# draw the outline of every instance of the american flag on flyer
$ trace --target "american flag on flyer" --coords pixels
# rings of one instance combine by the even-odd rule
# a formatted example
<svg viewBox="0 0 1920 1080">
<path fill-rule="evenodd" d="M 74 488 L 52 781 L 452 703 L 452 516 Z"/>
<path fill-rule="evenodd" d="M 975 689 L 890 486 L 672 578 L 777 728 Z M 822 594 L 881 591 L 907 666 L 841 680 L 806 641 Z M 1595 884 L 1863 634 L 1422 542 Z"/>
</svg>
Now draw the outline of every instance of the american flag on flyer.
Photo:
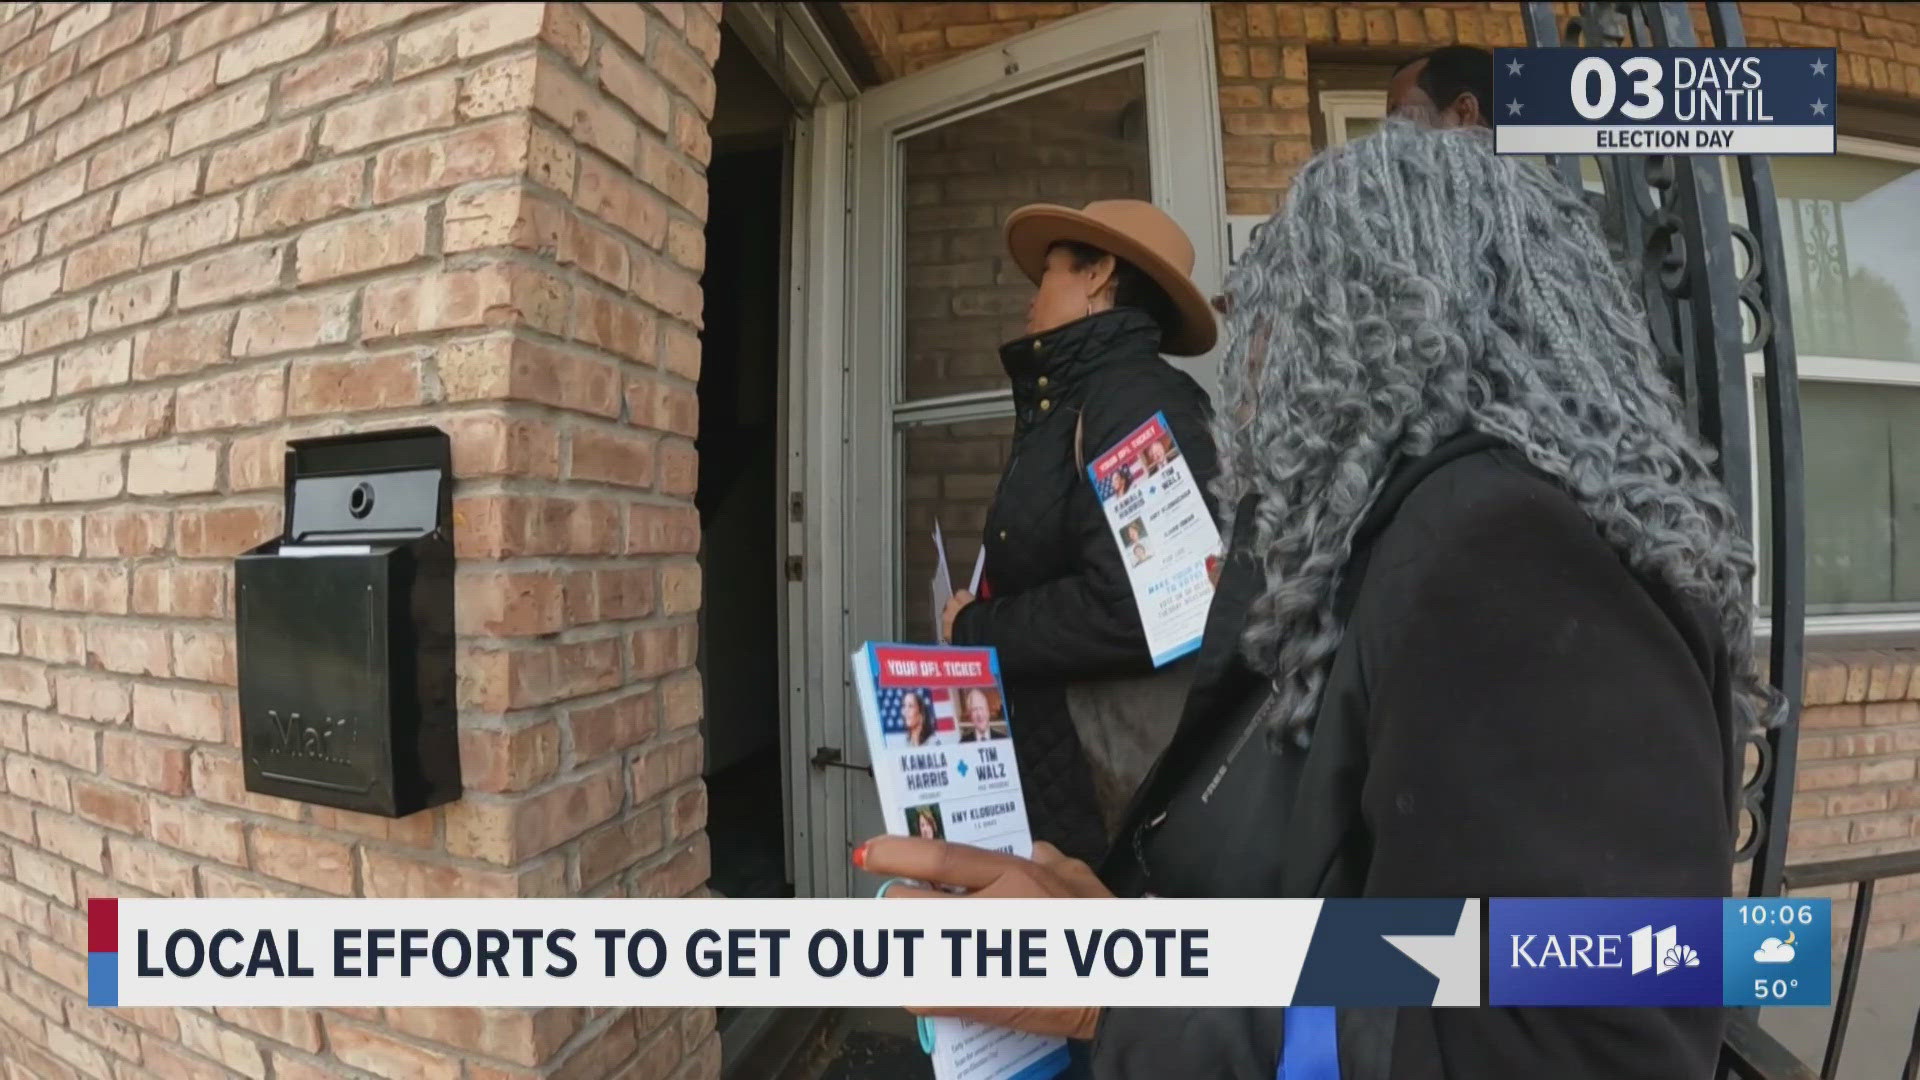
<svg viewBox="0 0 1920 1080">
<path fill-rule="evenodd" d="M 921 696 L 923 705 L 931 698 L 936 733 L 948 733 L 958 730 L 951 693 L 939 690 L 879 687 L 877 691 L 879 714 L 883 734 L 887 736 L 904 735 L 906 731 L 902 700 L 906 694 L 915 693 Z"/>
</svg>

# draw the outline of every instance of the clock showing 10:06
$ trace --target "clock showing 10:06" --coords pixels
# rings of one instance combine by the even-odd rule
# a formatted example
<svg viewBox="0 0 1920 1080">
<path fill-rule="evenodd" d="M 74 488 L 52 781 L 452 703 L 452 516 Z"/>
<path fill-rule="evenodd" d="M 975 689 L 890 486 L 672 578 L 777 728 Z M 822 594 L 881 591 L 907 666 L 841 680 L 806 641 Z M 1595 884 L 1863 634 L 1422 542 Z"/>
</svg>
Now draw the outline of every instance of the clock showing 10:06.
<svg viewBox="0 0 1920 1080">
<path fill-rule="evenodd" d="M 1831 1004 L 1831 899 L 1726 900 L 1723 915 L 1723 1000 L 1727 1006 L 1824 1006 Z"/>
</svg>

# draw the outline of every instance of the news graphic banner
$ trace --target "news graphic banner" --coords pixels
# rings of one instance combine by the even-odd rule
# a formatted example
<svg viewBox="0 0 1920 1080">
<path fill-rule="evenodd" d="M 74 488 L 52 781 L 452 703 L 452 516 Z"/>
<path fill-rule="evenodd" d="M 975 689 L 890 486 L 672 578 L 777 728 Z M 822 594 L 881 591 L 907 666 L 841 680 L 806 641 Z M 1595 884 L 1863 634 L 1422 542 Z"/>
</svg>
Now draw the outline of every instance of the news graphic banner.
<svg viewBox="0 0 1920 1080">
<path fill-rule="evenodd" d="M 863 1006 L 1098 1006 L 1475 1005 L 1481 1001 L 1481 903 L 1476 900 L 1144 899 L 928 901 L 853 899 L 90 899 L 88 1001 L 94 1006 Z"/>
<path fill-rule="evenodd" d="M 1828 48 L 1497 48 L 1491 117 L 1498 154 L 1748 154 L 1797 155 L 1835 153 L 1837 92 L 1836 49 Z"/>
<path fill-rule="evenodd" d="M 1494 1006 L 1828 1006 L 1831 1002 L 1831 900 L 1774 897 L 1735 899 L 1493 899 L 1489 911 L 1489 1003 Z"/>
</svg>

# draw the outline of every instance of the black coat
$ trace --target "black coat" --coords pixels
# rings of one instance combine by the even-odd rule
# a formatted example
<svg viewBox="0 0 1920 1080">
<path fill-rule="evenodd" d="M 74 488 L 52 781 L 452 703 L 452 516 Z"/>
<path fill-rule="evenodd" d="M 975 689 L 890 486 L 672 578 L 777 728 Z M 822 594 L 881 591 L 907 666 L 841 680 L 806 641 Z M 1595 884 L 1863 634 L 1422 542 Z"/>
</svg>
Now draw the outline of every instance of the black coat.
<svg viewBox="0 0 1920 1080">
<path fill-rule="evenodd" d="M 1180 731 L 1137 794 L 1102 876 L 1118 895 L 1325 897 L 1727 896 L 1737 790 L 1731 675 L 1720 632 L 1660 584 L 1630 572 L 1567 493 L 1499 442 L 1477 435 L 1458 438 L 1395 473 L 1358 534 L 1339 605 L 1348 617 L 1307 749 L 1253 738 L 1237 756 L 1230 749 L 1271 690 L 1239 660 L 1239 635 L 1261 577 L 1237 535 L 1221 578 Z M 1713 1075 L 1724 1015 L 1711 1009 L 1340 1009 L 1342 1080 L 1553 1077 L 1557 1080 L 1704 1080 Z M 1184 1075 L 1271 1080 L 1282 1045 L 1281 1010 L 1107 1010 L 1091 1052 L 1098 1080 Z"/>
<path fill-rule="evenodd" d="M 1016 407 L 1014 447 L 986 520 L 984 577 L 991 597 L 966 606 L 955 620 L 954 643 L 996 647 L 1009 699 L 1012 734 L 1034 835 L 1079 858 L 1096 860 L 1105 849 L 1105 832 L 1095 800 L 1092 777 L 1067 710 L 1065 688 L 1069 683 L 1144 674 L 1153 668 L 1120 549 L 1085 472 L 1076 462 L 1075 432 L 1078 425 L 1085 461 L 1096 457 L 1161 412 L 1203 492 L 1218 473 L 1208 427 L 1209 403 L 1203 388 L 1159 356 L 1160 330 L 1145 312 L 1120 307 L 1002 346 L 1001 359 L 1012 383 Z"/>
</svg>

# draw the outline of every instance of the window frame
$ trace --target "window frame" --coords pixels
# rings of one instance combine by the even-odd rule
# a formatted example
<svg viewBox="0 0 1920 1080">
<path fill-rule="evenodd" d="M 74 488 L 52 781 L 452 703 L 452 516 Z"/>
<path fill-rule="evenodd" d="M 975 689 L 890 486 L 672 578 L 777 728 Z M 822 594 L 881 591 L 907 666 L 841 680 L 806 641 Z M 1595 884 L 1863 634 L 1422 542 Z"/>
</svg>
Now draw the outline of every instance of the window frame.
<svg viewBox="0 0 1920 1080">
<path fill-rule="evenodd" d="M 1920 388 L 1920 363 L 1832 356 L 1802 353 L 1797 356 L 1798 378 L 1803 382 L 1835 382 Z M 1825 638 L 1849 636 L 1911 636 L 1920 633 L 1920 602 L 1914 602 L 1909 610 L 1846 614 L 1808 614 L 1804 620 L 1808 636 Z M 1380 90 L 1328 89 L 1319 91 L 1314 107 L 1322 123 L 1328 148 L 1349 142 L 1347 123 L 1354 119 L 1385 119 L 1387 94 Z M 1836 142 L 1836 153 L 1898 162 L 1920 168 L 1920 147 L 1860 136 L 1839 135 Z M 1754 589 L 1756 637 L 1771 635 L 1771 617 L 1759 607 L 1760 583 L 1756 574 Z M 1748 353 L 1744 361 L 1750 385 L 1764 377 L 1764 360 L 1761 352 Z M 1749 393 L 1749 430 L 1757 436 L 1758 411 L 1765 406 L 1759 393 Z M 1722 158 L 1728 192 L 1737 191 L 1732 160 Z M 1759 508 L 1761 476 L 1753 475 L 1750 505 Z M 1757 541 L 1762 522 L 1754 521 L 1749 524 Z M 1751 448 L 1752 460 L 1759 461 L 1757 441 Z"/>
</svg>

